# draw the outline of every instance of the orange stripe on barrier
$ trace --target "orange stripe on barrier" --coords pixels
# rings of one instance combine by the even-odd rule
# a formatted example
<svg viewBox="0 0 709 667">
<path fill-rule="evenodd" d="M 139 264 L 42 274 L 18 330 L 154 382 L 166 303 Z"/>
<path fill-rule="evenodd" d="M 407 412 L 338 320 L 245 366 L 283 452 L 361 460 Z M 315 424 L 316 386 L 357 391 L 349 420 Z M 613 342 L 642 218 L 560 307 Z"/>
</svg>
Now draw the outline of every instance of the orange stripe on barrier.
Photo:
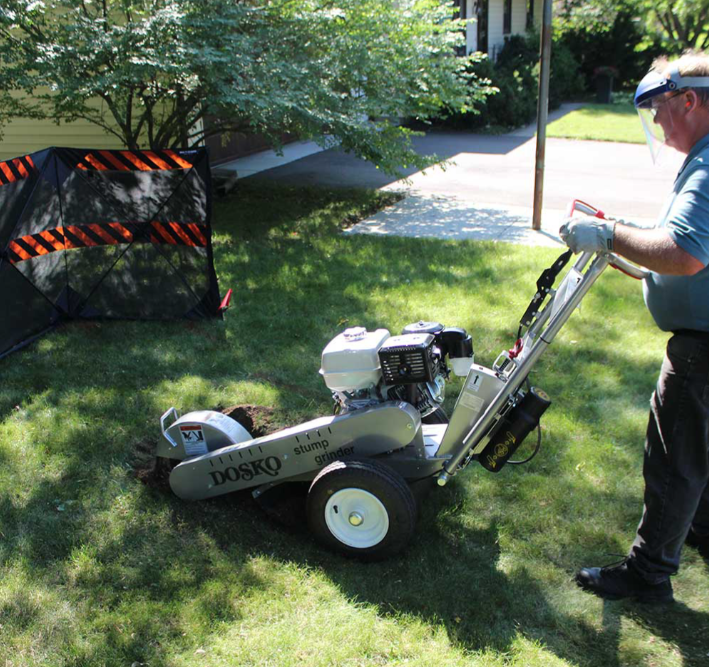
<svg viewBox="0 0 709 667">
<path fill-rule="evenodd" d="M 98 236 L 102 239 L 108 244 L 118 244 L 121 242 L 117 239 L 116 239 L 103 229 L 97 224 L 91 224 L 87 226 Z M 93 245 L 99 245 L 94 242 Z"/>
<path fill-rule="evenodd" d="M 66 228 L 67 231 L 77 237 L 87 246 L 95 246 L 96 242 L 94 241 L 83 232 L 80 227 L 76 226 L 70 226 Z M 81 245 L 76 247 L 82 247 Z"/>
<path fill-rule="evenodd" d="M 22 260 L 26 260 L 31 258 L 33 256 L 28 253 L 20 246 L 15 241 L 10 242 L 8 247 L 16 254 L 21 257 Z"/>
<path fill-rule="evenodd" d="M 207 244 L 207 240 L 200 228 L 200 226 L 194 223 L 190 223 L 187 225 L 191 231 L 195 234 L 201 243 L 206 246 Z"/>
<path fill-rule="evenodd" d="M 65 242 L 65 249 L 69 250 L 70 249 L 76 249 L 81 248 L 86 246 L 78 245 L 77 245 L 72 241 L 68 238 L 67 238 Z"/>
<path fill-rule="evenodd" d="M 170 165 L 161 159 L 156 153 L 148 151 L 144 151 L 144 154 L 154 163 L 161 169 L 168 170 L 173 169 Z"/>
<path fill-rule="evenodd" d="M 27 178 L 29 175 L 24 165 L 20 160 L 21 159 L 17 158 L 12 161 L 15 166 L 23 178 Z"/>
<path fill-rule="evenodd" d="M 122 236 L 129 242 L 133 240 L 133 234 L 126 228 L 120 223 L 117 223 L 108 223 L 111 228 L 118 232 Z"/>
<path fill-rule="evenodd" d="M 157 232 L 158 236 L 164 240 L 161 242 L 166 242 L 170 244 L 177 245 L 177 241 L 166 232 L 163 228 L 162 223 L 153 222 L 152 224 L 155 232 Z"/>
<path fill-rule="evenodd" d="M 194 242 L 185 232 L 180 226 L 179 223 L 172 222 L 167 223 L 172 230 L 184 241 L 186 245 L 195 246 Z"/>
<path fill-rule="evenodd" d="M 104 157 L 119 170 L 130 171 L 130 168 L 118 160 L 113 154 L 108 151 L 100 151 L 100 154 Z"/>
<path fill-rule="evenodd" d="M 153 169 L 141 160 L 134 154 L 128 151 L 121 151 L 121 155 L 137 167 L 140 171 L 152 171 Z"/>
<path fill-rule="evenodd" d="M 84 170 L 88 170 L 88 168 L 83 163 L 79 163 L 76 165 L 78 169 Z"/>
<path fill-rule="evenodd" d="M 65 249 L 65 244 L 55 238 L 51 233 L 47 231 L 42 231 L 39 235 L 53 247 L 57 251 Z"/>
<path fill-rule="evenodd" d="M 36 167 L 30 155 L 26 155 L 25 158 L 31 167 L 31 168 L 36 170 Z"/>
<path fill-rule="evenodd" d="M 134 242 L 134 234 L 122 223 L 113 222 L 111 223 L 96 223 L 85 225 L 58 227 L 18 238 L 8 243 L 8 249 L 20 258 L 11 261 L 23 261 L 58 251 L 105 245 L 114 245 Z M 196 247 L 207 244 L 207 239 L 200 226 L 194 223 L 162 222 L 152 221 L 150 225 L 150 242 L 157 244 L 185 245 Z M 61 235 L 64 239 L 58 239 L 56 234 Z M 31 254 L 26 248 L 31 249 L 35 254 Z M 88 235 L 89 229 L 94 237 Z"/>
<path fill-rule="evenodd" d="M 163 152 L 179 165 L 185 168 L 191 168 L 193 165 L 182 158 L 173 151 L 167 150 Z"/>
<path fill-rule="evenodd" d="M 65 249 L 73 249 L 81 247 L 76 245 L 66 236 L 64 227 L 57 227 L 56 230 L 64 237 L 64 241 Z M 70 230 L 72 228 L 66 228 Z"/>
<path fill-rule="evenodd" d="M 2 170 L 5 176 L 12 182 L 16 181 L 16 179 L 12 172 L 5 162 L 1 162 L 3 163 L 0 163 L 0 170 Z"/>
<path fill-rule="evenodd" d="M 40 255 L 44 255 L 50 252 L 47 248 L 42 245 L 37 241 L 30 235 L 21 238 L 22 241 L 28 245 L 33 249 Z"/>
<path fill-rule="evenodd" d="M 84 159 L 93 167 L 97 170 L 104 170 L 108 171 L 109 169 L 91 154 L 87 154 Z"/>
</svg>

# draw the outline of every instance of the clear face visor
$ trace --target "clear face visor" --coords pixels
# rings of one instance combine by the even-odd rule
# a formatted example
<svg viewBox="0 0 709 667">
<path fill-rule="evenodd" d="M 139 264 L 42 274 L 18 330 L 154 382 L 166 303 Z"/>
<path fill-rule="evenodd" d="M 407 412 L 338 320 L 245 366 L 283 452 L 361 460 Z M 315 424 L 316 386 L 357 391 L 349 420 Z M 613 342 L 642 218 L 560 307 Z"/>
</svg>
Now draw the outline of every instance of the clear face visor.
<svg viewBox="0 0 709 667">
<path fill-rule="evenodd" d="M 672 133 L 674 127 L 671 100 L 679 93 L 669 96 L 659 95 L 646 101 L 637 109 L 652 159 L 656 165 L 660 162 L 663 149 L 667 144 L 667 139 Z"/>
</svg>

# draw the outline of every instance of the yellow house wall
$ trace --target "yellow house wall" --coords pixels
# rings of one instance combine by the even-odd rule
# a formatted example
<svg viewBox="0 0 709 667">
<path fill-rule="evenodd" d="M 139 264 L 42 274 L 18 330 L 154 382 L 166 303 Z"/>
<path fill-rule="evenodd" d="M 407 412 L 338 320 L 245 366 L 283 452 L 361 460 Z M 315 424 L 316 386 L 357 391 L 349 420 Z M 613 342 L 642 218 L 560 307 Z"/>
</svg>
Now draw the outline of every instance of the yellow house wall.
<svg viewBox="0 0 709 667">
<path fill-rule="evenodd" d="M 58 125 L 49 120 L 15 119 L 4 126 L 2 139 L 0 139 L 0 161 L 20 156 L 55 146 L 75 148 L 122 149 L 126 148 L 125 144 L 117 137 L 104 131 L 100 127 L 83 120 Z M 141 135 L 141 146 L 147 146 L 147 136 Z M 202 131 L 202 120 L 193 129 Z M 200 140 L 192 145 L 204 145 L 204 141 Z M 102 104 L 102 100 L 96 100 L 96 106 Z"/>
<path fill-rule="evenodd" d="M 0 140 L 0 161 L 34 152 L 53 146 L 86 148 L 120 149 L 126 147 L 117 137 L 107 134 L 100 128 L 85 121 L 79 121 L 57 125 L 53 122 L 48 120 L 44 121 L 25 119 L 16 119 L 7 124 L 3 129 L 3 136 Z"/>
</svg>

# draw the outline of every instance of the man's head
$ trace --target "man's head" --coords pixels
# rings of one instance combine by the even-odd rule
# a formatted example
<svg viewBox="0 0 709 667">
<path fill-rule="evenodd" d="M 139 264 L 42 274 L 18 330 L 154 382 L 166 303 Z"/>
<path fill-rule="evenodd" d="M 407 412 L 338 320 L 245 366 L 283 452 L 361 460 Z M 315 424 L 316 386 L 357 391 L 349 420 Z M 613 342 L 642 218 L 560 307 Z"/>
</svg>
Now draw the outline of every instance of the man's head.
<svg viewBox="0 0 709 667">
<path fill-rule="evenodd" d="M 635 105 L 641 118 L 653 159 L 655 160 L 661 148 L 665 144 L 683 153 L 688 153 L 697 141 L 709 133 L 709 55 L 699 52 L 688 52 L 678 59 L 670 61 L 665 57 L 656 59 L 650 71 L 639 84 L 635 96 Z"/>
</svg>

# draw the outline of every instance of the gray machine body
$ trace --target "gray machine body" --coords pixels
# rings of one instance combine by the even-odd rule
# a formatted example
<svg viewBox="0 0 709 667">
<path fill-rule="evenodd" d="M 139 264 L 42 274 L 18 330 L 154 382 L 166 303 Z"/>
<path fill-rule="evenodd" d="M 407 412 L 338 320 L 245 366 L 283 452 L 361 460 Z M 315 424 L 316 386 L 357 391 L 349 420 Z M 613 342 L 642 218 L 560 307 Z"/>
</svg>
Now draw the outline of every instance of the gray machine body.
<svg viewBox="0 0 709 667">
<path fill-rule="evenodd" d="M 195 500 L 212 497 L 248 488 L 288 481 L 306 481 L 314 478 L 321 469 L 335 460 L 354 458 L 368 458 L 408 449 L 400 458 L 414 472 L 417 468 L 412 462 L 426 459 L 423 430 L 419 413 L 406 402 L 387 402 L 380 405 L 338 416 L 324 417 L 259 438 L 245 438 L 238 442 L 225 442 L 230 428 L 217 429 L 212 426 L 217 420 L 210 412 L 188 413 L 163 430 L 163 436 L 157 454 L 184 460 L 172 470 L 169 485 L 178 497 Z M 202 454 L 186 456 L 185 446 L 175 437 L 179 431 L 185 433 L 201 433 L 205 450 Z M 231 434 L 239 431 L 222 420 L 217 422 L 231 428 Z"/>
<path fill-rule="evenodd" d="M 600 275 L 610 263 L 637 278 L 645 277 L 644 271 L 611 254 L 600 253 L 593 258 L 592 253 L 582 253 L 557 290 L 552 291 L 550 301 L 524 335 L 519 356 L 502 352 L 492 369 L 472 364 L 448 424 L 422 425 L 419 411 L 406 401 L 388 401 L 335 416 L 319 418 L 254 440 L 239 423 L 223 414 L 211 411 L 191 412 L 180 418 L 172 407 L 161 418 L 162 436 L 157 455 L 180 461 L 170 474 L 170 484 L 175 494 L 184 499 L 204 499 L 251 487 L 255 495 L 283 482 L 310 481 L 326 466 L 335 460 L 373 458 L 393 468 L 409 482 L 435 476 L 440 487 L 477 456 L 488 443 L 499 421 L 518 400 L 520 387 L 531 369 Z"/>
</svg>

